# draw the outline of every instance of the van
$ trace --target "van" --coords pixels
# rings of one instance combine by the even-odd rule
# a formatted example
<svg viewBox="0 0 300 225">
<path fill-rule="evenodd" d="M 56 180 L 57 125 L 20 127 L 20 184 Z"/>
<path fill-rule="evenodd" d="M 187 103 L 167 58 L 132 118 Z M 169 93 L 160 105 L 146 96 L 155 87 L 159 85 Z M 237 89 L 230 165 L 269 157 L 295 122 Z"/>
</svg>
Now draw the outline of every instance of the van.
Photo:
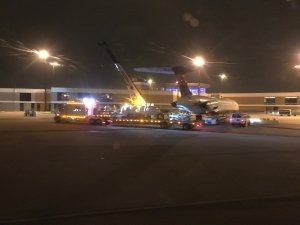
<svg viewBox="0 0 300 225">
<path fill-rule="evenodd" d="M 248 114 L 234 113 L 230 116 L 230 121 L 229 119 L 230 124 L 234 126 L 237 125 L 243 126 L 245 127 L 250 125 L 250 116 Z"/>
</svg>

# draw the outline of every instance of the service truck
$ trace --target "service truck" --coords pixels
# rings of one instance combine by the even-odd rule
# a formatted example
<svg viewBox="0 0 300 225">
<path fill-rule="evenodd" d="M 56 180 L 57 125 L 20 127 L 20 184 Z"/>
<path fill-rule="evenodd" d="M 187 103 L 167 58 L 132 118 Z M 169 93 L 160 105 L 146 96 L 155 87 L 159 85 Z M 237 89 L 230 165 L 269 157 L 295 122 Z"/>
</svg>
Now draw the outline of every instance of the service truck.
<svg viewBox="0 0 300 225">
<path fill-rule="evenodd" d="M 98 102 L 92 99 L 86 98 L 85 98 L 81 101 L 69 101 L 62 105 L 54 117 L 54 121 L 58 123 L 70 122 L 89 123 L 87 124 L 98 125 L 107 125 L 111 123 L 112 121 L 112 112 L 106 111 L 101 111 Z"/>
</svg>

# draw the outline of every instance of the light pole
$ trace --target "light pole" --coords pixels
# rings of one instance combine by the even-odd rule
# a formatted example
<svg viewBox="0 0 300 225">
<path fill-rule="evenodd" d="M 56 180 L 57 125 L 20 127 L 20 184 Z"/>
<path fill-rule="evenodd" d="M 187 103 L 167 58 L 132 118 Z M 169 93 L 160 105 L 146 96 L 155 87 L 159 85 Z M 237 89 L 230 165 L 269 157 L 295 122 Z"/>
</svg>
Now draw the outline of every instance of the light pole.
<svg viewBox="0 0 300 225">
<path fill-rule="evenodd" d="M 44 50 L 37 51 L 35 52 L 39 58 L 40 59 L 41 59 L 43 63 L 46 63 L 47 60 L 50 55 L 48 51 L 43 49 Z M 47 111 L 47 83 L 46 73 L 44 76 L 44 111 Z"/>
<path fill-rule="evenodd" d="M 59 67 L 63 65 L 55 61 L 53 62 L 49 62 L 49 65 L 52 66 L 52 79 L 54 79 L 55 71 L 55 67 Z M 54 104 L 54 110 L 56 110 L 56 104 Z M 53 84 L 52 82 L 50 85 L 50 88 Z M 50 110 L 52 110 L 52 103 L 51 106 Z M 50 93 L 51 99 L 52 97 Z"/>
<path fill-rule="evenodd" d="M 218 75 L 220 79 L 221 83 L 220 81 L 220 96 L 222 92 L 223 80 L 226 80 L 227 79 L 227 75 L 223 73 L 223 74 Z"/>
<path fill-rule="evenodd" d="M 201 80 L 200 73 L 200 68 L 204 66 L 206 62 L 205 61 L 203 57 L 198 56 L 196 57 L 192 60 L 194 65 L 197 67 L 198 67 L 198 80 L 199 78 L 198 87 L 198 95 L 200 95 L 200 78 Z"/>
</svg>

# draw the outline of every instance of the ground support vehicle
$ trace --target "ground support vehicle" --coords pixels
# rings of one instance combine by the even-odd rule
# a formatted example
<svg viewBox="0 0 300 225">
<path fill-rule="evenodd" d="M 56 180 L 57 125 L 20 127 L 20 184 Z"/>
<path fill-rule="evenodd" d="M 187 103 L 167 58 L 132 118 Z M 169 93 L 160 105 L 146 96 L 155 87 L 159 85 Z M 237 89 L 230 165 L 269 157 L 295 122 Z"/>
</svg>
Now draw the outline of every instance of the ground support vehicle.
<svg viewBox="0 0 300 225">
<path fill-rule="evenodd" d="M 83 102 L 75 102 L 71 101 L 63 105 L 60 110 L 56 113 L 54 117 L 54 121 L 57 123 L 71 122 L 78 123 L 87 123 L 93 125 L 109 125 L 112 121 L 112 114 L 109 112 L 102 112 L 97 111 L 97 104 L 86 104 Z"/>
<path fill-rule="evenodd" d="M 56 114 L 54 118 L 54 121 L 57 123 L 68 123 L 66 122 L 74 123 L 87 123 L 93 125 L 108 125 L 112 122 L 111 117 L 110 115 L 100 115 L 102 114 L 96 115 L 92 115 L 88 116 L 82 115 L 82 116 L 66 114 Z"/>
<path fill-rule="evenodd" d="M 193 120 L 191 117 L 190 119 L 178 120 L 171 119 L 167 116 L 166 115 L 164 116 L 160 116 L 160 118 L 144 118 L 140 117 L 134 118 L 130 117 L 114 118 L 113 119 L 112 125 L 116 126 L 137 127 L 150 128 L 171 129 L 181 129 L 186 130 L 199 129 L 203 126 L 201 121 Z"/>
<path fill-rule="evenodd" d="M 236 126 L 234 125 L 242 126 L 247 127 L 245 126 L 250 126 L 251 122 L 250 120 L 250 116 L 248 114 L 234 113 L 230 116 L 230 117 L 229 121 L 231 125 Z"/>
<path fill-rule="evenodd" d="M 25 110 L 24 115 L 24 116 L 28 117 L 27 116 L 31 117 L 35 117 L 36 115 L 36 111 L 32 110 Z"/>
<path fill-rule="evenodd" d="M 203 121 L 205 125 L 214 125 L 223 124 L 227 123 L 228 117 L 228 115 L 224 114 L 216 114 L 214 115 L 208 115 L 203 117 Z"/>
<path fill-rule="evenodd" d="M 117 126 L 135 127 L 148 128 L 146 127 L 152 128 L 171 129 L 171 128 L 188 130 L 197 129 L 201 128 L 202 124 L 201 122 L 197 121 L 183 121 L 163 120 L 155 120 L 140 118 L 133 119 L 121 118 L 117 118 L 113 119 L 112 125 Z"/>
</svg>

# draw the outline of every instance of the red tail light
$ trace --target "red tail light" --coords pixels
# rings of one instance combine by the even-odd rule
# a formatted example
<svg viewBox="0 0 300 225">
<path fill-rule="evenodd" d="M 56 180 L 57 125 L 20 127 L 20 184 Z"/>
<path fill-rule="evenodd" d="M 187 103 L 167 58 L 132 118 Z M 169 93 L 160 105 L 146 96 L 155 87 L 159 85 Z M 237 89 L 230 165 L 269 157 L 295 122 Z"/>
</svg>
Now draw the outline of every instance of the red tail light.
<svg viewBox="0 0 300 225">
<path fill-rule="evenodd" d="M 200 123 L 196 123 L 195 126 L 197 128 L 199 128 L 203 125 Z"/>
</svg>

